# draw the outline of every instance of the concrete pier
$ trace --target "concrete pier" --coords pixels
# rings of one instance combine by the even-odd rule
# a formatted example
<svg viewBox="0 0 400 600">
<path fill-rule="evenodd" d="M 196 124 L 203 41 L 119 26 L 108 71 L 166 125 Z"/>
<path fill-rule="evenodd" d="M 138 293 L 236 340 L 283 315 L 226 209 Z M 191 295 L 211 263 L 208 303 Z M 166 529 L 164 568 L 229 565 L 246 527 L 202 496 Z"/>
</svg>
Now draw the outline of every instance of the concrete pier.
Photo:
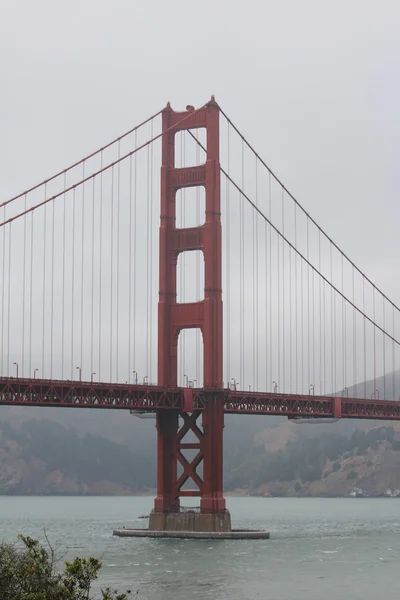
<svg viewBox="0 0 400 600">
<path fill-rule="evenodd" d="M 122 528 L 113 531 L 113 535 L 121 537 L 141 537 L 164 538 L 195 539 L 267 539 L 271 536 L 267 530 L 257 530 L 231 529 L 231 518 L 228 509 L 220 513 L 201 513 L 199 510 L 187 508 L 179 512 L 167 513 L 158 512 L 153 510 L 150 516 L 149 525 L 149 529 Z"/>
<path fill-rule="evenodd" d="M 225 533 L 231 531 L 231 518 L 228 509 L 220 513 L 202 513 L 196 510 L 185 509 L 185 511 L 174 513 L 166 513 L 158 512 L 153 510 L 150 515 L 149 526 L 149 530 L 158 531 L 195 532 L 208 532 Z"/>
</svg>

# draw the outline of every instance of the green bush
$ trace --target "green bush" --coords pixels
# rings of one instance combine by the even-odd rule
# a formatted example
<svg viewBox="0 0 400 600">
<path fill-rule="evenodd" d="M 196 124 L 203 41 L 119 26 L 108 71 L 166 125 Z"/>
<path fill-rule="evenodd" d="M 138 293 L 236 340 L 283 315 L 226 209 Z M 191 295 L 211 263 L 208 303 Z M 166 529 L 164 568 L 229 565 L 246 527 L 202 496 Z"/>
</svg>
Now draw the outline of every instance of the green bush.
<svg viewBox="0 0 400 600">
<path fill-rule="evenodd" d="M 20 535 L 19 540 L 23 543 L 22 547 L 8 543 L 0 543 L 0 600 L 90 600 L 92 584 L 97 578 L 102 565 L 100 560 L 92 557 L 86 558 L 76 558 L 71 562 L 66 561 L 64 571 L 58 572 L 55 565 L 56 561 L 55 554 L 49 543 L 49 549 L 47 549 L 36 540 Z M 119 593 L 108 588 L 100 591 L 100 600 L 127 600 L 130 590 L 125 593 Z"/>
</svg>

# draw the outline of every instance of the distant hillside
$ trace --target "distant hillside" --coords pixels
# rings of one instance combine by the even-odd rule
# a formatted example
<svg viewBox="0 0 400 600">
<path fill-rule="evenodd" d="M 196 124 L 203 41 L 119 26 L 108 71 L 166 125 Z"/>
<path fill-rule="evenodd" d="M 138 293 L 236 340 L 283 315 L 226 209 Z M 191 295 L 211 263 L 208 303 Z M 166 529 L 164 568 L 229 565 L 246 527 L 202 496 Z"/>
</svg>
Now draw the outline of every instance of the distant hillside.
<svg viewBox="0 0 400 600">
<path fill-rule="evenodd" d="M 300 437 L 294 441 L 288 441 L 283 449 L 267 452 L 261 447 L 254 449 L 248 453 L 244 461 L 231 474 L 231 479 L 226 482 L 228 488 L 244 489 L 255 495 L 300 496 L 335 496 L 348 495 L 356 488 L 362 489 L 366 495 L 384 495 L 388 489 L 400 491 L 400 426 L 394 427 L 390 425 L 371 428 L 368 432 L 357 430 L 349 437 L 331 433 L 315 438 Z"/>
<path fill-rule="evenodd" d="M 23 422 L 18 428 L 4 422 L 0 422 L 0 494 L 38 494 L 42 493 L 53 494 L 61 493 L 68 494 L 114 493 L 121 494 L 144 491 L 154 486 L 154 462 L 143 456 L 137 456 L 126 447 L 101 437 L 88 434 L 80 437 L 73 431 L 53 422 L 45 420 L 31 420 Z"/>
<path fill-rule="evenodd" d="M 0 407 L 0 494 L 120 494 L 139 493 L 156 488 L 156 435 L 155 420 L 137 419 L 126 411 L 100 410 L 87 410 L 79 408 L 58 408 Z M 253 445 L 255 435 L 265 430 L 265 426 L 278 426 L 284 419 L 269 419 L 269 424 L 251 417 L 245 419 L 228 414 L 226 421 L 224 445 L 226 474 L 239 461 L 242 450 Z"/>
</svg>

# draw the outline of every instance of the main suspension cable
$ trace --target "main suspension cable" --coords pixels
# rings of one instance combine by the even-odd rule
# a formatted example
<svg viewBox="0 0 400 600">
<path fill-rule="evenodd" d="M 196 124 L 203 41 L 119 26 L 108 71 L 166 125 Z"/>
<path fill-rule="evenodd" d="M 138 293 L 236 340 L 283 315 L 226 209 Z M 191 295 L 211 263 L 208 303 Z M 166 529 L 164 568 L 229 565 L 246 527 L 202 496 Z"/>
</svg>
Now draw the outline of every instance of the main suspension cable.
<svg viewBox="0 0 400 600">
<path fill-rule="evenodd" d="M 395 343 L 400 346 L 400 341 L 384 330 L 381 326 L 376 323 L 362 310 L 358 307 L 350 300 L 325 276 L 294 246 L 272 222 L 241 188 L 229 175 L 221 165 L 220 167 L 220 171 L 230 182 L 237 190 L 250 204 L 258 213 L 276 232 L 295 252 L 307 265 L 321 277 L 321 279 L 352 307 L 368 321 Z M 205 150 L 204 146 L 197 140 L 193 134 L 189 130 L 189 133 L 204 150 Z M 396 309 L 396 305 L 387 298 L 387 301 Z M 369 278 L 363 276 L 365 281 L 366 280 L 373 285 L 368 279 Z M 379 289 L 373 286 L 377 291 L 381 293 Z M 354 264 L 354 267 L 363 275 L 361 271 L 360 272 Z M 332 242 L 331 242 L 334 247 L 336 245 Z M 320 233 L 324 233 L 321 229 Z"/>
<path fill-rule="evenodd" d="M 283 189 L 301 210 L 305 215 L 327 239 L 339 253 L 343 255 L 343 256 L 357 272 L 361 274 L 372 287 L 383 296 L 385 300 L 391 304 L 396 310 L 400 311 L 400 307 L 398 306 L 383 293 L 354 262 L 350 259 L 346 253 L 342 251 L 339 247 L 322 228 L 317 223 L 282 182 L 256 151 L 252 145 L 248 141 L 234 124 L 224 111 L 219 107 L 221 113 L 242 140 L 261 163 L 268 171 L 275 180 Z"/>
<path fill-rule="evenodd" d="M 195 114 L 206 107 L 206 104 L 201 107 L 188 113 L 188 115 L 164 131 L 158 134 L 147 141 L 121 157 L 76 183 L 31 207 L 0 223 L 0 228 L 11 222 L 27 214 L 32 212 L 61 196 L 84 184 L 93 179 L 97 176 L 114 167 L 136 153 L 145 148 L 171 131 L 177 128 Z M 0 207 L 4 205 L 3 203 Z"/>
<path fill-rule="evenodd" d="M 110 147 L 136 131 L 161 114 L 163 110 L 160 110 L 124 134 L 116 138 L 115 139 L 99 149 L 83 158 L 66 168 L 47 179 L 6 201 L 0 204 L 0 208 L 9 204 L 16 200 L 50 182 L 64 174 L 86 162 L 88 160 L 94 157 Z"/>
</svg>

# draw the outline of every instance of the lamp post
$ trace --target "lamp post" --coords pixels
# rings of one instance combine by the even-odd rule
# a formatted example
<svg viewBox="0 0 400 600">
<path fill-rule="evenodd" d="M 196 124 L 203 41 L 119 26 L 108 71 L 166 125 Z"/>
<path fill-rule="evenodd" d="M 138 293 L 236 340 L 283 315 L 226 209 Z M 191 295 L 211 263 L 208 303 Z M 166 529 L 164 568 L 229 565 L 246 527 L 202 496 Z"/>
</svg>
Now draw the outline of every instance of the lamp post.
<svg viewBox="0 0 400 600">
<path fill-rule="evenodd" d="M 40 370 L 37 368 L 35 369 L 34 370 L 34 379 L 36 379 L 36 373 Z"/>
<path fill-rule="evenodd" d="M 94 372 L 91 374 L 91 383 L 93 383 L 93 376 L 97 374 Z"/>
<path fill-rule="evenodd" d="M 16 365 L 16 378 L 18 378 L 19 368 L 19 366 L 17 362 L 13 362 L 14 365 Z"/>
<path fill-rule="evenodd" d="M 137 386 L 138 380 L 138 375 L 136 370 L 133 370 L 134 382 Z"/>
<path fill-rule="evenodd" d="M 82 371 L 81 367 L 77 366 L 76 369 L 79 370 L 79 381 L 81 381 L 81 371 Z"/>
</svg>

